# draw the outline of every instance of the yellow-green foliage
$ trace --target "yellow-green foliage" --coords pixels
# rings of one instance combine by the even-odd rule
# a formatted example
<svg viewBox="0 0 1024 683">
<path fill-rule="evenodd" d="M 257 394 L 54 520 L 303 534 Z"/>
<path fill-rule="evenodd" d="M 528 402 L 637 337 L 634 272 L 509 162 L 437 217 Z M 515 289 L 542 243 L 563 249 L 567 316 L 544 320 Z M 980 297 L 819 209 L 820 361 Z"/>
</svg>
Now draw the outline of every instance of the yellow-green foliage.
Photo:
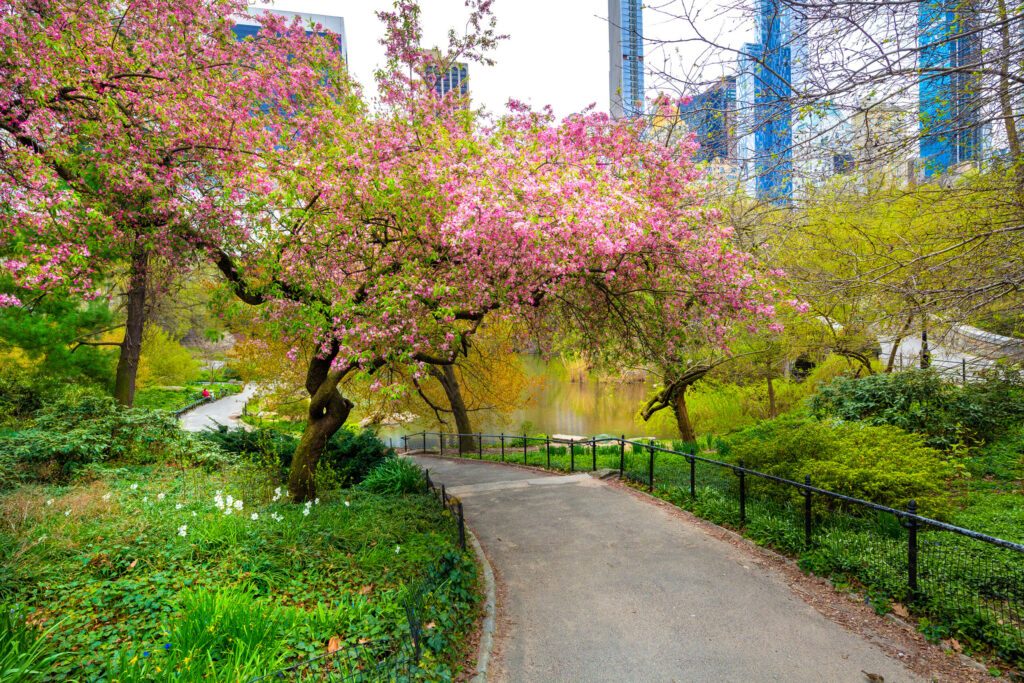
<svg viewBox="0 0 1024 683">
<path fill-rule="evenodd" d="M 730 438 L 731 458 L 759 471 L 797 481 L 809 475 L 816 486 L 840 493 L 895 507 L 904 507 L 914 498 L 923 512 L 934 515 L 949 511 L 949 484 L 962 470 L 940 452 L 925 445 L 922 437 L 888 425 L 870 425 L 858 422 L 820 421 L 804 416 L 788 416 L 777 420 L 765 421 Z M 779 487 L 766 484 L 766 489 L 777 491 Z"/>
<path fill-rule="evenodd" d="M 161 328 L 154 325 L 146 328 L 143 338 L 143 344 L 137 380 L 139 386 L 181 386 L 196 380 L 199 374 L 200 365 L 185 348 Z"/>
<path fill-rule="evenodd" d="M 690 418 L 697 435 L 717 434 L 724 435 L 744 428 L 771 417 L 766 381 L 742 385 L 703 381 L 693 386 L 687 393 L 687 405 Z M 839 356 L 829 356 L 802 382 L 777 378 L 773 383 L 775 394 L 776 414 L 783 414 L 800 407 L 803 401 L 815 393 L 820 385 L 852 370 L 848 360 Z M 669 432 L 675 430 L 675 418 L 670 410 L 663 410 L 652 418 L 650 425 L 653 431 Z"/>
</svg>

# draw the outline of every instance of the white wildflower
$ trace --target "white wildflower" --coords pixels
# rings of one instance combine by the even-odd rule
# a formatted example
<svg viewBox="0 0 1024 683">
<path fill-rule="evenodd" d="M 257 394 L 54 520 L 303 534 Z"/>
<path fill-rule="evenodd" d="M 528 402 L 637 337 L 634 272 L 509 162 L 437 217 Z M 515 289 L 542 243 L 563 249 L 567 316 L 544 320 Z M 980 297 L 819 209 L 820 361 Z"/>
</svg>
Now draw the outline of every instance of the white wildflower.
<svg viewBox="0 0 1024 683">
<path fill-rule="evenodd" d="M 178 502 L 175 506 L 175 510 L 180 510 L 183 508 L 183 504 L 179 503 Z"/>
<path fill-rule="evenodd" d="M 138 485 L 137 483 L 133 483 L 130 487 L 130 490 L 134 490 L 133 491 L 138 489 Z"/>
<path fill-rule="evenodd" d="M 184 524 L 178 527 L 178 529 L 177 534 L 182 537 L 188 536 L 187 535 L 188 526 Z"/>
<path fill-rule="evenodd" d="M 318 496 L 314 501 L 314 504 L 318 505 L 320 504 L 320 500 Z"/>
<path fill-rule="evenodd" d="M 144 496 L 142 500 L 143 503 L 147 503 L 148 501 L 148 496 Z"/>
<path fill-rule="evenodd" d="M 259 517 L 258 513 L 255 513 L 255 512 L 250 515 L 250 519 L 253 521 L 257 521 Z"/>
<path fill-rule="evenodd" d="M 225 503 L 226 507 L 232 507 L 234 503 L 234 499 L 232 495 L 228 494 L 226 498 Z"/>
<path fill-rule="evenodd" d="M 350 507 L 350 501 L 346 500 L 344 503 L 345 507 Z"/>
<path fill-rule="evenodd" d="M 107 501 L 109 501 L 111 498 L 111 493 L 108 492 L 102 496 L 102 500 Z"/>
<path fill-rule="evenodd" d="M 225 506 L 225 503 L 219 490 L 214 497 L 214 501 L 215 505 L 218 509 L 223 510 Z"/>
<path fill-rule="evenodd" d="M 274 521 L 279 522 L 283 520 L 283 516 L 282 516 L 275 512 L 273 512 L 272 514 L 271 512 L 271 517 Z"/>
<path fill-rule="evenodd" d="M 46 506 L 52 506 L 54 502 L 54 499 L 51 498 L 46 501 Z"/>
<path fill-rule="evenodd" d="M 303 516 L 308 516 L 310 513 L 310 509 L 307 505 L 307 507 L 304 507 L 302 511 Z"/>
<path fill-rule="evenodd" d="M 70 516 L 71 511 L 70 509 L 66 509 L 64 512 L 64 516 Z"/>
<path fill-rule="evenodd" d="M 192 511 L 192 515 L 193 517 L 197 517 L 197 513 L 196 511 Z"/>
<path fill-rule="evenodd" d="M 398 554 L 400 553 L 401 547 L 400 545 L 397 545 L 395 549 L 395 553 Z"/>
<path fill-rule="evenodd" d="M 235 500 L 233 504 L 235 509 L 239 511 L 243 509 L 243 501 L 239 499 Z"/>
<path fill-rule="evenodd" d="M 160 492 L 157 496 L 157 501 L 162 501 L 165 499 L 165 495 L 167 494 Z"/>
<path fill-rule="evenodd" d="M 231 515 L 233 511 L 234 510 L 230 507 L 226 507 L 224 510 L 224 514 L 227 516 Z"/>
<path fill-rule="evenodd" d="M 271 502 L 276 502 L 281 499 L 283 495 L 281 487 L 276 487 L 274 491 L 274 496 Z"/>
</svg>

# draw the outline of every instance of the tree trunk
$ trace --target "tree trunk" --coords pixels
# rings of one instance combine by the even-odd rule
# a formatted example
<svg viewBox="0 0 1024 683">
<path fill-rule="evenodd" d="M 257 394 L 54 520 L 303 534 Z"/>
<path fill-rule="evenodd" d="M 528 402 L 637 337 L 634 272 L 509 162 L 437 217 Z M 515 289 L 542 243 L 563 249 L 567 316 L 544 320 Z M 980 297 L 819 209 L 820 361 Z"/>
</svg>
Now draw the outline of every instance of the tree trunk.
<svg viewBox="0 0 1024 683">
<path fill-rule="evenodd" d="M 774 388 L 773 377 L 767 377 L 767 390 L 769 406 L 769 418 L 774 419 L 777 415 L 776 396 Z"/>
<path fill-rule="evenodd" d="M 344 424 L 353 406 L 352 402 L 342 396 L 337 388 L 338 378 L 331 376 L 331 365 L 337 354 L 336 345 L 326 358 L 312 357 L 307 374 L 306 387 L 311 399 L 305 430 L 293 456 L 289 474 L 288 485 L 289 496 L 296 503 L 314 500 L 316 496 L 315 478 L 318 461 L 323 454 L 330 439 Z"/>
<path fill-rule="evenodd" d="M 468 410 L 461 392 L 461 388 L 455 374 L 454 365 L 444 365 L 432 373 L 438 380 L 445 392 L 452 413 L 454 417 L 459 438 L 460 448 L 463 452 L 473 452 L 477 447 L 476 438 L 472 435 L 473 429 Z"/>
<path fill-rule="evenodd" d="M 892 373 L 895 365 L 898 351 L 903 339 L 910 330 L 914 319 L 913 313 L 907 319 L 897 335 L 893 340 L 893 345 L 886 366 L 885 373 Z"/>
<path fill-rule="evenodd" d="M 683 441 L 690 442 L 696 441 L 696 437 L 688 412 L 685 393 L 689 385 L 684 385 L 674 394 L 672 407 L 676 418 L 678 430 Z"/>
<path fill-rule="evenodd" d="M 1020 144 L 1013 107 L 1013 98 L 1011 93 L 1010 74 L 1011 50 L 1011 29 L 1007 7 L 1005 0 L 997 0 L 997 10 L 1000 23 L 998 31 L 1000 39 L 1001 55 L 999 61 L 1000 76 L 998 89 L 1001 113 L 1004 122 L 1010 154 L 1014 164 L 1020 158 Z"/>
<path fill-rule="evenodd" d="M 136 382 L 142 347 L 142 338 L 146 316 L 146 300 L 149 251 L 143 246 L 136 244 L 133 248 L 131 259 L 131 267 L 127 295 L 125 334 L 121 344 L 115 379 L 114 397 L 122 405 L 130 408 L 133 404 L 136 388 Z"/>
</svg>

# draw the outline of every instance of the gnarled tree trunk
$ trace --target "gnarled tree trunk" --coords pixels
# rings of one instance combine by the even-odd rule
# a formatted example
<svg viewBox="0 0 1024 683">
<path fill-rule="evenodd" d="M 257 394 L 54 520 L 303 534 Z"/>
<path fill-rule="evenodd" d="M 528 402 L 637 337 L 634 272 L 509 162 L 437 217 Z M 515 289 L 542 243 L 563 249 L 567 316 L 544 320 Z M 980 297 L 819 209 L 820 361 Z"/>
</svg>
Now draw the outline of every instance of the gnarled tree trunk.
<svg viewBox="0 0 1024 683">
<path fill-rule="evenodd" d="M 683 385 L 675 394 L 672 405 L 680 435 L 683 440 L 689 442 L 697 441 L 694 429 L 688 413 L 686 401 L 686 392 L 689 385 Z"/>
<path fill-rule="evenodd" d="M 146 314 L 146 302 L 149 260 L 149 251 L 137 242 L 133 249 L 131 257 L 131 267 L 127 295 L 125 334 L 121 344 L 115 378 L 114 397 L 121 405 L 131 407 L 134 402 L 137 375 L 140 361 Z"/>
<path fill-rule="evenodd" d="M 330 370 L 338 351 L 336 345 L 326 357 L 313 357 L 309 365 L 306 381 L 306 388 L 311 398 L 305 429 L 293 456 L 288 481 L 289 497 L 297 503 L 316 499 L 315 477 L 317 465 L 331 437 L 343 426 L 353 406 L 352 402 L 342 396 L 337 387 L 339 382 L 347 373 L 349 369 Z"/>
</svg>

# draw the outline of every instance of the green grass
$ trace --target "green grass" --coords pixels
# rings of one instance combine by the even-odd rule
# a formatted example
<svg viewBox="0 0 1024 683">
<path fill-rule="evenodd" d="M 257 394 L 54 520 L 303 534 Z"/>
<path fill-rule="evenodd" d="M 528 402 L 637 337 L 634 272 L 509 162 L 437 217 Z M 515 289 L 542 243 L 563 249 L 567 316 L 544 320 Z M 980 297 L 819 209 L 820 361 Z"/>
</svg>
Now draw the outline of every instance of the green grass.
<svg viewBox="0 0 1024 683">
<path fill-rule="evenodd" d="M 32 631 L 54 628 L 43 657 L 57 655 L 41 675 L 25 680 L 244 680 L 326 652 L 330 639 L 344 647 L 359 647 L 361 655 L 352 665 L 368 669 L 404 648 L 409 633 L 405 607 L 413 597 L 422 602 L 422 622 L 428 625 L 422 675 L 432 680 L 453 678 L 476 613 L 475 564 L 457 551 L 455 523 L 428 494 L 389 495 L 351 489 L 322 494 L 320 502 L 307 508 L 274 500 L 276 483 L 255 469 L 241 468 L 213 473 L 157 466 L 110 470 L 101 479 L 65 488 L 23 486 L 0 498 L 0 605 L 21 615 Z M 215 501 L 218 490 L 224 504 L 228 495 L 245 502 L 227 515 Z M 414 596 L 418 586 L 426 586 L 423 597 Z"/>
</svg>

